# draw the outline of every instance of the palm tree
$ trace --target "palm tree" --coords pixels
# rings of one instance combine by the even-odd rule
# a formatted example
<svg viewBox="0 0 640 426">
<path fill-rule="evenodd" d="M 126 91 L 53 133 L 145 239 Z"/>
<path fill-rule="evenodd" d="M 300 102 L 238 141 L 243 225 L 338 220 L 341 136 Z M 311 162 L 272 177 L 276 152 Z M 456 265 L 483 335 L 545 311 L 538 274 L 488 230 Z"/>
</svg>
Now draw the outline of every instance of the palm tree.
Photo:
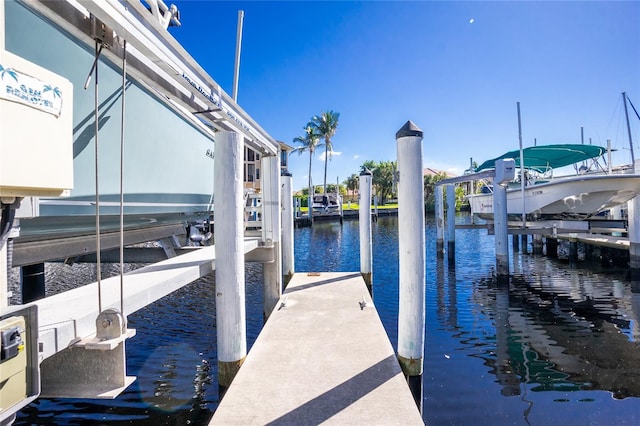
<svg viewBox="0 0 640 426">
<path fill-rule="evenodd" d="M 320 135 L 315 132 L 314 126 L 309 122 L 304 129 L 304 135 L 293 138 L 293 142 L 301 144 L 302 145 L 297 147 L 291 152 L 296 152 L 300 155 L 304 152 L 309 151 L 309 167 L 308 178 L 309 196 L 308 200 L 309 216 L 312 216 L 312 205 L 314 192 L 312 188 L 312 180 L 311 176 L 312 162 L 312 158 L 316 149 L 319 145 Z"/>
<path fill-rule="evenodd" d="M 355 190 L 358 188 L 359 184 L 359 176 L 356 174 L 352 174 L 343 182 L 346 187 L 346 189 L 350 191 L 350 195 L 352 196 L 355 194 Z"/>
<path fill-rule="evenodd" d="M 332 111 L 325 111 L 319 116 L 314 116 L 312 119 L 310 124 L 314 127 L 316 133 L 324 139 L 325 155 L 324 181 L 323 183 L 324 193 L 326 193 L 327 171 L 327 158 L 333 151 L 331 139 L 334 135 L 337 129 L 339 120 L 339 113 Z"/>
</svg>

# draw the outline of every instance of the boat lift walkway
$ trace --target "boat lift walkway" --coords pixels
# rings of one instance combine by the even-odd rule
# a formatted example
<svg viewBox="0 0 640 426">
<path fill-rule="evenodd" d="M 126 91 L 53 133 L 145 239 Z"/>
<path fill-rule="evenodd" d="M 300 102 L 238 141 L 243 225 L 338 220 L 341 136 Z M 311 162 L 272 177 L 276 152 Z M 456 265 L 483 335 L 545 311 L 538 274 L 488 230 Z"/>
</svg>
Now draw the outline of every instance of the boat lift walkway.
<svg viewBox="0 0 640 426">
<path fill-rule="evenodd" d="M 293 277 L 222 400 L 211 421 L 210 425 L 249 425 L 349 424 L 422 425 L 423 421 L 360 272 L 324 273 L 296 273 Z"/>
</svg>

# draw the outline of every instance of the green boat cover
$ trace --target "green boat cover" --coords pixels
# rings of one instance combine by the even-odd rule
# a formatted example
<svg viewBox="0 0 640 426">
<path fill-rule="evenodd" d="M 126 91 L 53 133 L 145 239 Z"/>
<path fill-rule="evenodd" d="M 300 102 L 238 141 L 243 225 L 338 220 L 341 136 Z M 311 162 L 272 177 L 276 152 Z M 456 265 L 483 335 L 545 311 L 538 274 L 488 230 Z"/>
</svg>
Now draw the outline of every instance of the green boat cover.
<svg viewBox="0 0 640 426">
<path fill-rule="evenodd" d="M 592 145 L 572 144 L 556 144 L 552 145 L 546 145 L 523 148 L 524 168 L 540 172 L 544 172 L 550 169 L 562 167 L 593 158 L 597 158 L 601 156 L 606 152 L 606 148 Z M 520 150 L 513 150 L 496 158 L 486 161 L 476 168 L 475 172 L 495 168 L 495 161 L 499 159 L 506 159 L 511 158 L 515 160 L 515 167 L 520 167 Z"/>
</svg>

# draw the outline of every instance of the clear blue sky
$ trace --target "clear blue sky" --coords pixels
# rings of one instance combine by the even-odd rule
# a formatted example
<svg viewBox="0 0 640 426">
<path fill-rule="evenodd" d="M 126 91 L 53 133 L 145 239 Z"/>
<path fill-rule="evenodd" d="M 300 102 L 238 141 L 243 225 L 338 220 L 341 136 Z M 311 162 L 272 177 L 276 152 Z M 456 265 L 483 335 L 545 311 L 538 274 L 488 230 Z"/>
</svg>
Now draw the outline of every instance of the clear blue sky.
<svg viewBox="0 0 640 426">
<path fill-rule="evenodd" d="M 478 163 L 518 147 L 517 102 L 521 104 L 523 145 L 554 143 L 579 143 L 583 125 L 585 142 L 605 146 L 608 138 L 616 149 L 613 164 L 631 162 L 620 92 L 625 91 L 640 111 L 640 1 L 604 2 L 435 2 L 427 1 L 305 2 L 172 0 L 180 8 L 182 27 L 169 30 L 229 95 L 232 87 L 238 9 L 245 12 L 238 102 L 272 136 L 291 145 L 311 117 L 329 109 L 340 113 L 340 123 L 333 141 L 336 152 L 329 164 L 328 182 L 343 181 L 366 160 L 383 161 L 396 159 L 395 132 L 409 119 L 424 130 L 424 166 L 461 174 L 473 157 Z M 291 156 L 294 190 L 307 186 L 308 154 Z M 636 158 L 640 158 L 640 122 L 630 109 Z M 313 182 L 322 185 L 323 163 L 319 152 L 313 162 Z"/>
</svg>

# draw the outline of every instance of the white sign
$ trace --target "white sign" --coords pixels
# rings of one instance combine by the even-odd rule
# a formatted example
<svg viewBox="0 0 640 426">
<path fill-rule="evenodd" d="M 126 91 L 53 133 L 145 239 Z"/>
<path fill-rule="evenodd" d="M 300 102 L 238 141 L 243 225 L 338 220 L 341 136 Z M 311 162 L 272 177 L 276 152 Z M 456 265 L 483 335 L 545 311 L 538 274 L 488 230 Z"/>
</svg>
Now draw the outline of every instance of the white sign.
<svg viewBox="0 0 640 426">
<path fill-rule="evenodd" d="M 60 115 L 62 107 L 62 93 L 60 89 L 38 79 L 22 73 L 11 68 L 6 68 L 0 63 L 0 99 L 2 99 L 23 104 L 51 114 L 57 117 Z"/>
</svg>

